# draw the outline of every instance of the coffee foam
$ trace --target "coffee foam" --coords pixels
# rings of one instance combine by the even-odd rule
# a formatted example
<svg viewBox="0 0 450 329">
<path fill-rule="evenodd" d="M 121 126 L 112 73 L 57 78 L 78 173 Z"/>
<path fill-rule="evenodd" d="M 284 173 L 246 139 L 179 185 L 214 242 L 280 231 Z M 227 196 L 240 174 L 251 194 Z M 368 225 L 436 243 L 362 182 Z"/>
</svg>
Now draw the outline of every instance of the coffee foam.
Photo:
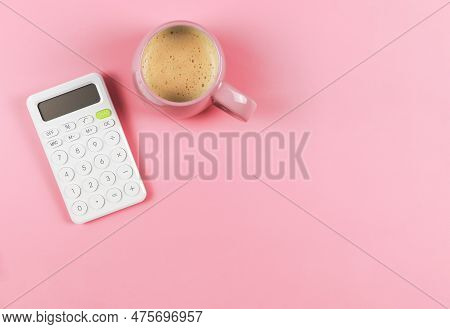
<svg viewBox="0 0 450 329">
<path fill-rule="evenodd" d="M 141 67 L 144 80 L 149 89 L 157 95 L 167 100 L 177 102 L 184 102 L 193 100 L 201 96 L 216 80 L 219 69 L 219 60 L 218 51 L 213 41 L 203 32 L 193 27 L 187 26 L 174 26 L 159 32 L 151 38 L 144 50 L 141 59 Z"/>
</svg>

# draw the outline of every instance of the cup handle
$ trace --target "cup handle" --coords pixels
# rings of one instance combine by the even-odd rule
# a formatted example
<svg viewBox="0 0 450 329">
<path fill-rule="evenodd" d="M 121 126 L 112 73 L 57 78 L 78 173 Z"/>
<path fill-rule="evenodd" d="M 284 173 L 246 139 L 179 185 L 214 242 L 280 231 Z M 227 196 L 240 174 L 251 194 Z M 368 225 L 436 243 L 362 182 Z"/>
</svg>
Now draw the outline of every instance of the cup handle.
<svg viewBox="0 0 450 329">
<path fill-rule="evenodd" d="M 232 86 L 225 82 L 222 82 L 216 91 L 213 95 L 213 104 L 224 111 L 233 116 L 244 121 L 247 121 L 256 109 L 257 106 L 255 101 L 248 97 L 238 90 Z"/>
</svg>

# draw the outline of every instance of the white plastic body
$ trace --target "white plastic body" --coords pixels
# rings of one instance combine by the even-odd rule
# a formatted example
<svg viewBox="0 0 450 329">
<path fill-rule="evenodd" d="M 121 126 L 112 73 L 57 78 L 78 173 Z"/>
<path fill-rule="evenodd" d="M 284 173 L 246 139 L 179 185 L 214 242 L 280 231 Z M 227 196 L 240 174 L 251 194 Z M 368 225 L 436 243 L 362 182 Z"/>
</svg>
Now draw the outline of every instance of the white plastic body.
<svg viewBox="0 0 450 329">
<path fill-rule="evenodd" d="M 103 79 L 98 73 L 92 73 L 32 95 L 27 100 L 27 106 L 44 150 L 50 165 L 71 219 L 74 223 L 81 224 L 98 218 L 143 201 L 146 197 L 146 190 L 131 152 L 120 122 Z M 87 85 L 95 84 L 100 95 L 100 102 L 48 121 L 43 121 L 37 105 L 41 102 Z M 103 109 L 111 109 L 111 116 L 106 119 L 114 119 L 114 126 L 108 129 L 102 128 L 102 120 L 96 119 L 96 112 Z M 61 165 L 55 164 L 52 160 L 52 154 L 58 150 L 64 150 L 68 156 L 67 164 Z M 110 160 L 109 166 L 104 169 L 97 168 L 94 164 L 94 158 L 100 153 L 108 156 Z M 99 176 L 106 171 L 112 171 L 116 177 L 114 185 L 104 186 L 100 181 Z M 118 132 L 120 139 L 119 144 L 112 146 L 107 144 L 103 137 L 109 130 Z M 104 142 L 101 150 L 97 152 L 90 151 L 87 146 L 87 141 L 93 137 L 98 137 Z M 92 176 L 99 182 L 96 192 L 86 192 L 83 188 L 83 181 Z M 120 148 L 126 151 L 126 157 L 124 161 L 116 164 L 110 157 L 110 151 Z M 88 161 L 93 166 L 90 174 L 84 176 L 77 173 L 76 168 L 80 161 Z M 81 195 L 76 198 L 70 198 L 64 193 L 68 184 L 77 184 L 81 189 Z M 116 173 L 119 167 L 125 164 L 132 168 L 133 173 L 130 179 L 120 179 Z M 97 210 L 89 205 L 89 198 L 98 194 L 103 196 L 105 200 L 104 206 Z M 118 188 L 122 194 L 120 201 L 114 202 L 109 202 L 105 195 L 110 188 Z M 84 145 L 86 152 L 82 158 L 71 157 L 69 149 L 75 144 Z M 82 201 L 86 203 L 88 208 L 85 214 L 81 215 L 74 214 L 72 207 L 75 201 Z M 73 168 L 75 175 L 72 181 L 68 182 L 60 178 L 60 172 L 63 167 Z M 139 185 L 139 192 L 134 196 L 127 195 L 124 191 L 125 184 L 132 181 Z M 97 132 L 85 137 L 80 131 L 87 126 L 97 126 Z M 81 138 L 71 142 L 64 140 L 64 136 L 74 132 L 79 133 Z M 64 133 L 61 127 L 68 122 L 73 122 L 77 125 L 74 130 Z M 85 126 L 79 124 L 79 119 L 91 115 L 95 121 Z M 59 129 L 58 135 L 53 138 L 47 138 L 43 133 L 52 129 Z M 62 145 L 54 148 L 47 143 L 54 138 L 62 139 Z"/>
</svg>

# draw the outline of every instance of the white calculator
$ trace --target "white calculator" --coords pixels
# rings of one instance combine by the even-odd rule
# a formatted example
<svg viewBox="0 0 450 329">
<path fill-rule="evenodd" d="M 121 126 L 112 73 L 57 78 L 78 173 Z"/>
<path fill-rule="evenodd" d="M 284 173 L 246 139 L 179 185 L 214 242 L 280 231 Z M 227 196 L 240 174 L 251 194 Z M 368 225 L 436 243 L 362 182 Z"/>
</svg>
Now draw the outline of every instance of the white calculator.
<svg viewBox="0 0 450 329">
<path fill-rule="evenodd" d="M 57 182 L 70 216 L 74 223 L 81 224 L 143 201 L 146 196 L 146 191 L 119 120 L 102 77 L 98 74 L 92 73 L 30 96 L 27 100 L 27 106 Z"/>
</svg>

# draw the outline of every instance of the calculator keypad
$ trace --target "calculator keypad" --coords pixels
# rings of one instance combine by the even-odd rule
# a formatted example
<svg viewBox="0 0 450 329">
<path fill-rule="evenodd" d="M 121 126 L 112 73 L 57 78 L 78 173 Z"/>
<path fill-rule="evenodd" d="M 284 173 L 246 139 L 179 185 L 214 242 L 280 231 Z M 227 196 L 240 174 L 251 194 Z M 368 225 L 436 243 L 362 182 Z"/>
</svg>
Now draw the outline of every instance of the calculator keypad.
<svg viewBox="0 0 450 329">
<path fill-rule="evenodd" d="M 57 165 L 63 165 L 67 162 L 68 158 L 68 156 L 66 152 L 61 150 L 58 150 L 54 152 L 51 157 L 52 161 Z"/>
<path fill-rule="evenodd" d="M 139 185 L 135 182 L 131 181 L 133 182 L 130 182 L 126 183 L 124 187 L 125 193 L 131 196 L 134 196 L 138 194 L 139 192 Z"/>
<path fill-rule="evenodd" d="M 75 173 L 73 169 L 69 167 L 64 167 L 59 171 L 59 175 L 60 179 L 66 182 L 68 182 L 72 181 L 75 175 Z"/>
<path fill-rule="evenodd" d="M 112 188 L 107 191 L 106 196 L 108 200 L 109 201 L 115 203 L 119 202 L 121 200 L 122 196 L 122 192 L 117 188 Z"/>
<path fill-rule="evenodd" d="M 95 166 L 100 169 L 104 169 L 108 167 L 109 165 L 110 160 L 109 159 L 106 155 L 102 154 L 98 154 L 100 155 L 95 156 L 94 161 Z"/>
<path fill-rule="evenodd" d="M 85 147 L 81 144 L 74 144 L 69 150 L 69 154 L 74 158 L 75 158 L 79 159 L 83 157 L 86 151 Z"/>
<path fill-rule="evenodd" d="M 99 185 L 98 180 L 92 177 L 90 177 L 84 181 L 83 184 L 83 189 L 88 192 L 92 192 L 91 193 L 96 191 Z"/>
<path fill-rule="evenodd" d="M 52 148 L 56 148 L 62 145 L 62 140 L 58 138 L 56 139 L 54 139 L 48 142 L 48 145 Z"/>
<path fill-rule="evenodd" d="M 106 186 L 111 186 L 115 183 L 116 179 L 115 174 L 109 171 L 104 171 L 100 176 L 100 183 Z"/>
<path fill-rule="evenodd" d="M 46 138 L 51 138 L 55 137 L 59 134 L 59 130 L 55 128 L 49 130 L 45 131 L 44 130 L 43 136 Z"/>
<path fill-rule="evenodd" d="M 80 161 L 76 166 L 76 170 L 79 175 L 85 176 L 91 173 L 92 169 L 92 166 L 90 162 L 86 161 Z"/>
<path fill-rule="evenodd" d="M 112 160 L 115 162 L 122 162 L 126 159 L 127 155 L 125 150 L 121 148 L 117 148 L 113 149 L 110 155 Z"/>
<path fill-rule="evenodd" d="M 68 198 L 75 199 L 79 197 L 81 193 L 81 187 L 76 184 L 68 184 L 65 189 L 65 193 Z"/>
<path fill-rule="evenodd" d="M 113 127 L 115 125 L 115 121 L 113 119 L 109 119 L 102 122 L 102 126 L 105 130 L 106 129 Z"/>
<path fill-rule="evenodd" d="M 96 194 L 94 195 L 92 195 L 89 199 L 89 204 L 92 208 L 97 209 L 99 209 L 103 207 L 105 203 L 105 199 L 102 195 Z"/>
<path fill-rule="evenodd" d="M 93 116 L 89 115 L 83 117 L 78 120 L 78 123 L 82 125 L 86 125 L 91 123 L 95 121 L 94 120 Z"/>
<path fill-rule="evenodd" d="M 76 128 L 76 124 L 73 122 L 68 122 L 64 124 L 63 124 L 61 128 L 64 133 L 67 132 L 74 130 Z"/>
<path fill-rule="evenodd" d="M 71 133 L 64 136 L 64 140 L 69 143 L 74 141 L 80 138 L 80 134 L 75 132 L 76 133 Z"/>
<path fill-rule="evenodd" d="M 92 152 L 99 152 L 103 147 L 103 142 L 100 138 L 94 137 L 92 138 L 90 138 L 87 143 L 88 149 Z"/>
<path fill-rule="evenodd" d="M 91 115 L 87 115 L 54 128 L 50 128 L 42 132 L 42 136 L 47 140 L 47 147 L 61 185 L 65 197 L 69 202 L 68 206 L 73 215 L 81 217 L 92 211 L 104 211 L 105 205 L 118 205 L 123 201 L 132 199 L 140 193 L 140 177 L 135 172 L 135 165 L 131 154 L 127 153 L 125 146 L 126 142 L 114 120 L 109 112 L 108 117 L 98 119 Z"/>
<path fill-rule="evenodd" d="M 81 216 L 87 213 L 88 208 L 86 203 L 82 201 L 75 201 L 73 204 L 71 209 L 73 214 L 80 216 Z"/>
<path fill-rule="evenodd" d="M 88 126 L 90 127 L 86 127 L 82 129 L 82 134 L 86 136 L 91 135 L 97 132 L 97 127 L 95 126 Z"/>
<path fill-rule="evenodd" d="M 120 141 L 120 136 L 118 133 L 118 132 L 111 130 L 113 131 L 108 131 L 105 135 L 105 139 L 107 144 L 112 145 L 117 145 Z"/>
<path fill-rule="evenodd" d="M 128 165 L 121 165 L 117 170 L 117 174 L 119 178 L 124 180 L 127 179 L 131 178 L 131 177 L 133 174 L 133 169 Z"/>
</svg>

